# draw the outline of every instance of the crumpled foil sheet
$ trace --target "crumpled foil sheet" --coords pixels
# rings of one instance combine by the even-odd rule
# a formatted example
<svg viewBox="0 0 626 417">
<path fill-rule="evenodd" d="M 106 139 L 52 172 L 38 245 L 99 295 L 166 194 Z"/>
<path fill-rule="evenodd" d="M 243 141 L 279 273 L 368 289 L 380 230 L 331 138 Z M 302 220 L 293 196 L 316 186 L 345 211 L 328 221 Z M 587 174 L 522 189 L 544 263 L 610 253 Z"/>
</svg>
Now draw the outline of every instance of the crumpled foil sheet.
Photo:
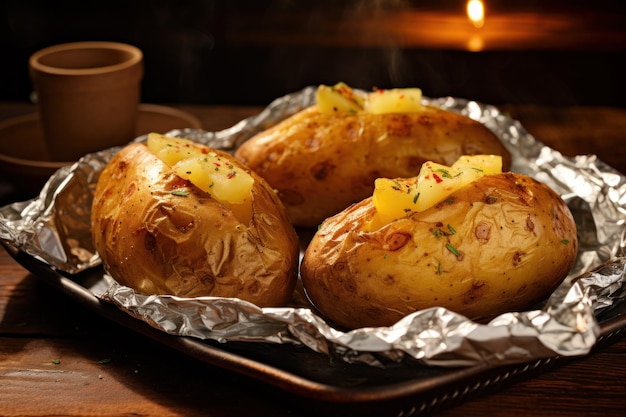
<svg viewBox="0 0 626 417">
<path fill-rule="evenodd" d="M 486 323 L 476 323 L 443 308 L 426 309 L 407 316 L 391 327 L 358 329 L 345 332 L 332 327 L 295 296 L 296 304 L 280 308 L 260 308 L 242 300 L 212 297 L 186 298 L 137 294 L 103 272 L 107 290 L 97 296 L 156 328 L 171 334 L 221 342 L 238 341 L 303 345 L 313 350 L 347 362 L 383 366 L 406 361 L 444 367 L 469 366 L 480 364 L 510 364 L 557 356 L 577 356 L 587 354 L 596 342 L 599 334 L 598 315 L 622 303 L 626 295 L 624 276 L 626 261 L 624 250 L 626 213 L 626 177 L 592 155 L 566 157 L 535 139 L 520 124 L 492 106 L 457 98 L 446 97 L 437 99 L 424 98 L 425 102 L 465 114 L 484 123 L 501 138 L 513 156 L 512 171 L 527 174 L 547 184 L 561 194 L 576 218 L 579 234 L 579 256 L 569 276 L 544 304 L 529 311 L 505 313 Z M 47 263 L 52 269 L 71 274 L 99 266 L 100 260 L 91 242 L 89 217 L 92 194 L 100 172 L 118 147 L 85 156 L 73 166 L 62 168 L 51 177 L 37 198 L 8 205 L 0 209 L 0 239 L 5 243 Z M 188 129 L 165 132 L 171 135 L 185 137 L 231 152 L 256 133 L 314 102 L 315 88 L 309 87 L 275 100 L 260 114 L 241 121 L 231 128 L 216 132 Z"/>
</svg>

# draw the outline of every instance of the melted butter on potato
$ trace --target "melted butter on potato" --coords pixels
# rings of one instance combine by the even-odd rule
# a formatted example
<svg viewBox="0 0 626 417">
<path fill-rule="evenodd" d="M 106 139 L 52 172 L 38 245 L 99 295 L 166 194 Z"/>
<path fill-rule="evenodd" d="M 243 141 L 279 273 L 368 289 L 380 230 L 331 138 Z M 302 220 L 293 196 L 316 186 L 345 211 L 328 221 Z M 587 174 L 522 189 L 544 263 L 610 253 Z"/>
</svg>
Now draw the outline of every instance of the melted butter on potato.
<svg viewBox="0 0 626 417">
<path fill-rule="evenodd" d="M 319 111 L 326 114 L 341 113 L 356 113 L 362 111 L 373 114 L 406 113 L 419 111 L 423 109 L 421 102 L 422 96 L 422 89 L 416 88 L 376 89 L 372 92 L 366 93 L 354 90 L 343 82 L 339 82 L 333 86 L 320 85 L 316 92 L 316 101 Z"/>
<path fill-rule="evenodd" d="M 360 93 L 355 91 L 344 83 L 340 82 L 332 86 L 320 85 L 316 91 L 316 103 L 321 113 L 330 114 L 337 112 L 341 112 L 354 113 L 362 110 L 364 98 Z"/>
<path fill-rule="evenodd" d="M 248 223 L 252 215 L 251 204 L 251 190 L 253 186 L 254 180 L 246 171 L 237 167 L 230 161 L 219 156 L 214 152 L 187 139 L 170 137 L 154 133 L 148 135 L 147 145 L 148 149 L 166 164 L 171 167 L 178 176 L 189 181 L 203 191 L 208 193 L 217 200 L 228 206 L 243 223 Z"/>
<path fill-rule="evenodd" d="M 151 133 L 148 135 L 147 144 L 148 150 L 154 154 L 167 165 L 171 167 L 175 165 L 179 161 L 190 158 L 203 156 L 208 152 L 203 148 L 191 141 L 186 139 L 170 137 L 155 133 Z"/>
<path fill-rule="evenodd" d="M 450 167 L 430 161 L 423 164 L 418 176 L 411 178 L 399 179 L 380 178 L 375 180 L 375 189 L 372 197 L 376 212 L 369 225 L 369 230 L 374 230 L 393 221 L 427 209 L 444 200 L 455 191 L 486 175 L 502 173 L 502 157 L 494 155 L 476 155 L 472 156 L 462 156 Z"/>
<path fill-rule="evenodd" d="M 421 89 L 415 88 L 406 88 L 402 89 L 396 89 L 384 90 L 380 89 L 368 94 L 364 102 L 364 111 L 374 114 L 401 113 L 406 113 L 418 111 L 422 109 L 421 99 L 422 95 Z"/>
</svg>

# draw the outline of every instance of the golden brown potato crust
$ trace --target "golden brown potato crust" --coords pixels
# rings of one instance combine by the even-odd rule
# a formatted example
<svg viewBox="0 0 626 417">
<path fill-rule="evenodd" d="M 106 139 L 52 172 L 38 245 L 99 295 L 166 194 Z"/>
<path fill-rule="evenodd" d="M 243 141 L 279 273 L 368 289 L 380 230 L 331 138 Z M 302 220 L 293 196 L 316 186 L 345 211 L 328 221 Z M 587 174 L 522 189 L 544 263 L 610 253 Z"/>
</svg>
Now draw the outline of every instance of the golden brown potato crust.
<svg viewBox="0 0 626 417">
<path fill-rule="evenodd" d="M 120 283 L 146 294 L 169 294 L 188 297 L 208 296 L 235 297 L 263 306 L 282 306 L 290 299 L 296 281 L 299 249 L 297 237 L 284 212 L 284 208 L 271 188 L 256 174 L 250 173 L 256 179 L 252 191 L 253 216 L 249 225 L 240 223 L 229 209 L 198 188 L 174 174 L 171 169 L 154 155 L 142 144 L 131 144 L 116 154 L 101 174 L 95 192 L 92 210 L 92 231 L 94 243 L 109 273 Z M 227 154 L 217 151 L 220 156 L 235 160 Z M 250 172 L 235 161 L 236 166 Z"/>
<path fill-rule="evenodd" d="M 482 124 L 462 115 L 430 106 L 417 113 L 375 115 L 367 113 L 329 115 L 319 112 L 315 105 L 300 112 L 252 138 L 238 149 L 235 156 L 268 181 L 278 192 L 287 209 L 288 216 L 294 225 L 306 227 L 316 226 L 324 219 L 363 199 L 372 194 L 375 179 L 381 177 L 391 178 L 416 176 L 424 162 L 432 161 L 451 166 L 461 155 L 490 154 L 503 156 L 503 171 L 510 168 L 510 154 L 496 136 Z"/>
<path fill-rule="evenodd" d="M 373 232 L 364 231 L 363 227 L 375 212 L 371 197 L 326 220 L 313 238 L 303 257 L 301 272 L 304 287 L 310 299 L 323 315 L 342 326 L 350 328 L 391 325 L 404 316 L 415 311 L 435 306 L 442 306 L 476 320 L 488 318 L 501 313 L 525 308 L 546 298 L 566 277 L 575 260 L 578 246 L 575 222 L 567 206 L 552 189 L 528 177 L 510 173 L 503 173 L 484 177 L 452 194 L 448 199 L 427 210 L 393 222 Z"/>
</svg>

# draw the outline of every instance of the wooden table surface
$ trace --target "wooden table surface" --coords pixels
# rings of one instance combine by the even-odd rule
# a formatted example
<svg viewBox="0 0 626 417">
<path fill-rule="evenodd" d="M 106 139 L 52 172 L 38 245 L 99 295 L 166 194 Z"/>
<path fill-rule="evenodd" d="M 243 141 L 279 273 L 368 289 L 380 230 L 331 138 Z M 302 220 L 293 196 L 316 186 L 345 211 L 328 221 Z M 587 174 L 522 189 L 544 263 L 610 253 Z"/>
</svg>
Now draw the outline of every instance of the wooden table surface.
<svg viewBox="0 0 626 417">
<path fill-rule="evenodd" d="M 5 416 L 167 416 L 200 415 L 216 417 L 237 416 L 302 416 L 310 414 L 296 399 L 255 380 L 221 368 L 207 365 L 111 322 L 82 307 L 65 295 L 54 290 L 20 266 L 4 250 L 0 250 L 0 415 Z M 465 401 L 436 412 L 438 416 L 622 416 L 626 407 L 626 338 L 620 338 L 599 347 L 586 357 L 574 359 L 547 371 L 512 379 L 496 389 L 482 392 Z M 593 153 L 620 171 L 626 173 L 626 109 L 590 107 L 558 108 L 525 105 L 501 107 L 517 119 L 538 139 L 567 155 Z M 198 116 L 206 130 L 222 129 L 260 109 L 246 107 L 176 106 Z M 0 120 L 34 111 L 31 105 L 23 103 L 0 103 Z"/>
</svg>

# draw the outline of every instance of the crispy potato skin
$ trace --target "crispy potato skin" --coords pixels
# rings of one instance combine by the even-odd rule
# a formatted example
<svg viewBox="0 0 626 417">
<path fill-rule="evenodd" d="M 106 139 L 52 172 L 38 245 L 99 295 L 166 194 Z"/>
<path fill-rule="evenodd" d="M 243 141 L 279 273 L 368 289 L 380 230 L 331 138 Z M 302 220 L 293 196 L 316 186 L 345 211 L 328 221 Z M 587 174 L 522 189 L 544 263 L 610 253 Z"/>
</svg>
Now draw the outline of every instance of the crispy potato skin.
<svg viewBox="0 0 626 417">
<path fill-rule="evenodd" d="M 381 177 L 393 178 L 416 176 L 424 162 L 431 161 L 450 165 L 463 155 L 487 154 L 502 155 L 504 171 L 510 167 L 510 154 L 495 135 L 480 123 L 460 114 L 430 106 L 417 113 L 375 115 L 366 113 L 330 115 L 319 112 L 315 105 L 296 114 L 245 142 L 236 152 L 235 156 L 268 181 L 271 186 L 278 190 L 279 196 L 287 208 L 288 216 L 294 225 L 301 227 L 317 226 L 321 221 L 372 194 L 375 179 Z"/>
<path fill-rule="evenodd" d="M 142 144 L 131 144 L 115 155 L 101 174 L 95 192 L 92 210 L 92 233 L 94 242 L 108 272 L 120 283 L 146 294 L 170 294 L 187 297 L 209 296 L 236 297 L 263 306 L 282 306 L 289 300 L 296 282 L 299 248 L 295 231 L 287 219 L 284 208 L 272 189 L 254 173 L 253 200 L 253 215 L 250 224 L 241 224 L 234 216 L 231 210 L 177 175 Z M 172 190 L 185 190 L 189 195 L 181 196 L 172 194 Z M 235 159 L 224 153 L 216 151 L 221 157 Z M 233 161 L 236 166 L 241 167 L 240 163 Z"/>
<path fill-rule="evenodd" d="M 567 206 L 553 190 L 529 177 L 508 173 L 484 177 L 457 191 L 443 202 L 427 210 L 393 222 L 373 232 L 364 231 L 363 227 L 375 212 L 371 197 L 324 221 L 305 252 L 301 267 L 301 277 L 308 297 L 324 316 L 342 326 L 349 328 L 391 325 L 406 315 L 418 310 L 440 305 L 474 320 L 483 320 L 505 312 L 522 309 L 544 299 L 564 280 L 575 261 L 578 245 L 575 222 Z"/>
</svg>

